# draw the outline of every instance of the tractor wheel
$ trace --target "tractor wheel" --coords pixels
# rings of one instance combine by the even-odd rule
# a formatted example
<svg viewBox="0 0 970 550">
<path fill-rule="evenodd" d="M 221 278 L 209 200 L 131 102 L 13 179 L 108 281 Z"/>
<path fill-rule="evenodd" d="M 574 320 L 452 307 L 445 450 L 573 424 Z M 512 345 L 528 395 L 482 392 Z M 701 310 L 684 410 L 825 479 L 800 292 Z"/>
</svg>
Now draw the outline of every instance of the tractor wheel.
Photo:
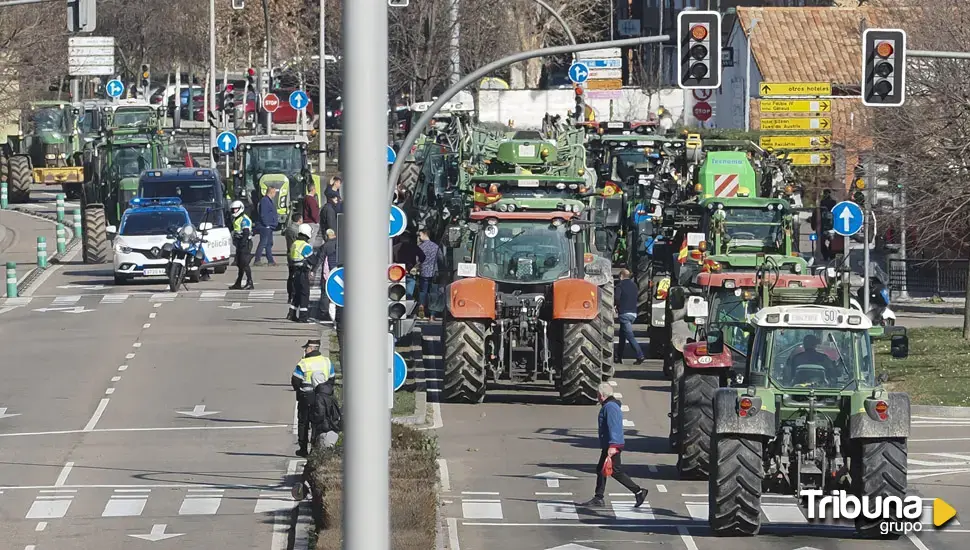
<svg viewBox="0 0 970 550">
<path fill-rule="evenodd" d="M 857 445 L 858 450 L 852 458 L 852 478 L 855 485 L 855 492 L 858 497 L 868 496 L 870 501 L 879 496 L 895 496 L 902 500 L 907 496 L 907 440 L 900 438 L 892 439 L 862 439 Z M 855 523 L 857 533 L 866 538 L 885 538 L 894 539 L 899 537 L 900 532 L 890 532 L 884 535 L 879 530 L 886 518 L 873 520 L 860 516 Z M 901 525 L 905 519 L 900 517 L 889 519 Z"/>
<path fill-rule="evenodd" d="M 720 386 L 720 376 L 692 369 L 685 371 L 679 380 L 678 403 L 678 433 L 679 439 L 677 469 L 682 479 L 706 477 L 709 473 L 711 436 L 714 429 L 714 414 L 713 401 L 717 390 Z"/>
<path fill-rule="evenodd" d="M 413 162 L 409 162 L 405 164 L 399 179 L 399 183 L 412 194 L 417 186 L 420 170 L 417 164 Z"/>
<path fill-rule="evenodd" d="M 107 262 L 109 243 L 106 228 L 105 209 L 100 205 L 86 205 L 83 210 L 82 221 L 83 226 L 82 239 L 82 252 L 84 264 L 102 264 Z"/>
<path fill-rule="evenodd" d="M 486 391 L 486 357 L 485 353 L 486 327 L 484 322 L 471 320 L 459 320 L 448 317 L 444 323 L 444 398 L 449 401 L 478 404 L 483 401 Z"/>
<path fill-rule="evenodd" d="M 638 321 L 646 318 L 649 311 L 651 300 L 651 294 L 652 290 L 650 284 L 651 278 L 648 271 L 645 271 L 636 273 L 636 283 L 638 288 L 637 309 L 639 316 Z"/>
<path fill-rule="evenodd" d="M 29 201 L 30 187 L 33 182 L 33 178 L 28 158 L 21 156 L 14 156 L 9 159 L 8 198 L 10 203 L 25 203 Z"/>
<path fill-rule="evenodd" d="M 713 437 L 711 442 L 713 449 L 711 472 L 709 479 L 709 525 L 715 535 L 727 536 L 754 535 L 759 532 L 761 521 L 761 500 L 763 476 L 763 442 L 755 437 L 730 434 L 720 434 Z"/>
<path fill-rule="evenodd" d="M 593 321 L 563 321 L 563 338 L 560 383 L 559 389 L 561 401 L 565 404 L 592 404 L 597 402 L 597 387 L 602 379 L 600 371 L 602 348 L 602 332 L 598 331 Z"/>
<path fill-rule="evenodd" d="M 604 379 L 608 379 L 614 376 L 613 353 L 613 346 L 615 330 L 614 294 L 615 290 L 612 281 L 600 287 L 599 298 L 599 311 L 596 322 L 602 335 L 600 342 L 602 346 L 602 373 Z"/>
<path fill-rule="evenodd" d="M 680 414 L 679 406 L 680 384 L 680 380 L 683 376 L 684 370 L 684 366 L 683 357 L 676 353 L 676 357 L 671 358 L 672 367 L 670 397 L 670 423 L 668 440 L 671 448 L 674 452 L 679 452 Z"/>
<path fill-rule="evenodd" d="M 650 325 L 647 330 L 647 334 L 649 342 L 648 353 L 650 357 L 654 359 L 665 357 L 670 346 L 670 326 L 656 327 Z"/>
</svg>

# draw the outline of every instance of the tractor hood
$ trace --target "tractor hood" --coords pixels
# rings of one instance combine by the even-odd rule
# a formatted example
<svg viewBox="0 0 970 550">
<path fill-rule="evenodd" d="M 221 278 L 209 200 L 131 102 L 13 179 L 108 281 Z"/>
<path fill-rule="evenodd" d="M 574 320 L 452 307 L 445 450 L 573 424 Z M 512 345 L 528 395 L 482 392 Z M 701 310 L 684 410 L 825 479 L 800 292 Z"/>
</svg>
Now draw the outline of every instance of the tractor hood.
<svg viewBox="0 0 970 550">
<path fill-rule="evenodd" d="M 66 139 L 65 135 L 59 132 L 48 131 L 38 133 L 37 138 L 43 143 L 49 145 L 61 144 L 65 143 Z"/>
<path fill-rule="evenodd" d="M 138 187 L 138 176 L 129 176 L 121 178 L 119 184 L 120 190 L 131 191 L 137 191 Z"/>
</svg>

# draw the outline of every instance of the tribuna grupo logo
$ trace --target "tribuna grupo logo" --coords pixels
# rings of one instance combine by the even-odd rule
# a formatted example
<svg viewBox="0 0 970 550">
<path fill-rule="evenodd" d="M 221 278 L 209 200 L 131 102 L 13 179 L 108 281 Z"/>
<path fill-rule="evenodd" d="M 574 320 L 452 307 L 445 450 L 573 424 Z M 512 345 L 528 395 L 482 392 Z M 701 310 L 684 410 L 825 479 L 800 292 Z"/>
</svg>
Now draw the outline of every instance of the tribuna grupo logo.
<svg viewBox="0 0 970 550">
<path fill-rule="evenodd" d="M 883 535 L 891 533 L 905 533 L 922 531 L 923 499 L 917 496 L 909 496 L 902 498 L 895 496 L 866 496 L 858 497 L 847 493 L 843 490 L 835 491 L 826 496 L 822 490 L 801 490 L 801 496 L 807 499 L 808 519 L 815 520 L 845 519 L 850 520 L 864 518 L 876 521 L 881 520 L 880 531 Z M 937 498 L 934 504 L 934 524 L 936 524 L 936 508 L 941 500 Z M 938 527 L 953 517 L 939 522 Z M 947 503 L 942 503 L 946 507 L 952 510 Z"/>
</svg>

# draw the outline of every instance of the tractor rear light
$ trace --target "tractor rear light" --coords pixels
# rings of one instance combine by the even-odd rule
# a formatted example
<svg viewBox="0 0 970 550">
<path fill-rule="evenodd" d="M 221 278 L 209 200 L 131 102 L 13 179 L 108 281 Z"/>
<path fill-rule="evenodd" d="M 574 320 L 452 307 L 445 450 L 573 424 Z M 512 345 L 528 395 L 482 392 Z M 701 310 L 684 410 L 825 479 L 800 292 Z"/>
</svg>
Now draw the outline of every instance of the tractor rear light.
<svg viewBox="0 0 970 550">
<path fill-rule="evenodd" d="M 739 399 L 738 404 L 738 414 L 742 417 L 753 416 L 758 412 L 760 405 L 760 399 L 744 396 Z"/>
<path fill-rule="evenodd" d="M 705 345 L 700 345 L 695 348 L 695 351 L 697 355 L 708 355 L 708 347 Z"/>
<path fill-rule="evenodd" d="M 585 253 L 584 256 L 584 264 L 589 264 L 593 262 L 594 260 L 594 255 L 591 253 Z"/>
<path fill-rule="evenodd" d="M 702 252 L 706 252 L 707 250 L 707 242 L 705 241 L 701 241 L 698 245 L 698 249 Z"/>
<path fill-rule="evenodd" d="M 657 299 L 663 300 L 667 300 L 666 299 L 668 295 L 668 291 L 662 288 L 657 291 L 656 295 Z"/>
<path fill-rule="evenodd" d="M 736 288 L 736 284 L 735 280 L 725 280 L 723 283 L 724 288 L 727 289 L 732 289 Z"/>
<path fill-rule="evenodd" d="M 874 409 L 880 420 L 884 421 L 888 419 L 888 404 L 884 401 L 878 401 L 875 406 Z"/>
</svg>

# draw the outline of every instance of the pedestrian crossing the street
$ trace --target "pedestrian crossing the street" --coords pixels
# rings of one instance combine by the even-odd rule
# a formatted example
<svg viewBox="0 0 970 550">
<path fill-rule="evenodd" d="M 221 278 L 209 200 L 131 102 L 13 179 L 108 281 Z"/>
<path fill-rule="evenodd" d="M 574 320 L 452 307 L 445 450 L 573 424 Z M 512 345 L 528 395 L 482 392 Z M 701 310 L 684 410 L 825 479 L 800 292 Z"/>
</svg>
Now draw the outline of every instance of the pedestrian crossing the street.
<svg viewBox="0 0 970 550">
<path fill-rule="evenodd" d="M 177 301 L 192 301 L 210 303 L 214 302 L 225 303 L 273 303 L 284 304 L 287 300 L 287 293 L 285 289 L 267 289 L 263 290 L 219 290 L 168 292 L 134 291 L 126 293 L 99 293 L 64 295 L 40 295 L 5 299 L 0 297 L 0 307 L 24 307 L 35 311 L 42 310 L 56 311 L 52 308 L 73 309 L 71 308 L 96 309 L 100 306 L 108 306 L 142 302 L 157 303 L 169 303 Z M 318 301 L 321 297 L 321 289 L 315 288 L 310 291 L 310 302 Z"/>
</svg>

